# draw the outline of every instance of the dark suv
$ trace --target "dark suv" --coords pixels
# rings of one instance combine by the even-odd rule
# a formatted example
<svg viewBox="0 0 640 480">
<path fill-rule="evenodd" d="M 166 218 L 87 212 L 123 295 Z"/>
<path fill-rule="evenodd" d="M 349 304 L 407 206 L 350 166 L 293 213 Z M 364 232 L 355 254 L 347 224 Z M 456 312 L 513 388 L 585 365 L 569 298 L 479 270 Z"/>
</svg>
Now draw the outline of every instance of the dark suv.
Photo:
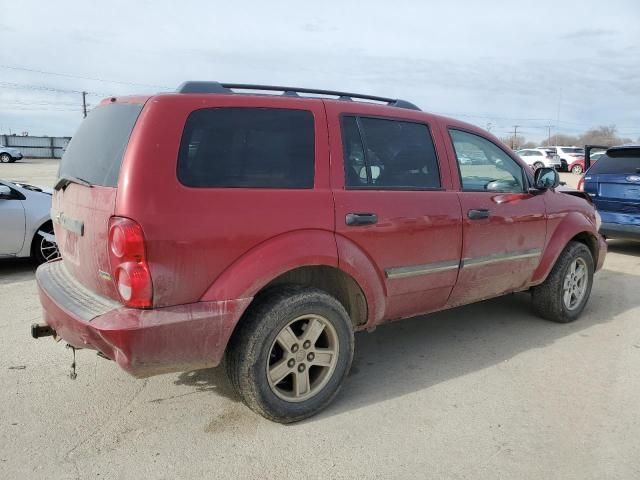
<svg viewBox="0 0 640 480">
<path fill-rule="evenodd" d="M 599 233 L 594 209 L 584 192 L 557 192 L 558 176 L 554 169 L 540 168 L 535 173 L 493 136 L 471 125 L 423 112 L 406 101 L 329 91 L 188 81 L 176 93 L 106 99 L 87 116 L 62 158 L 51 214 L 63 259 L 39 267 L 37 280 L 46 323 L 32 326 L 33 336 L 55 335 L 74 347 L 95 349 L 136 377 L 219 365 L 223 357 L 233 386 L 248 406 L 274 421 L 289 422 L 308 417 L 329 404 L 349 371 L 354 349 L 354 331 L 373 329 L 381 323 L 462 305 L 516 291 L 531 291 L 534 309 L 543 317 L 564 323 L 578 318 L 589 297 L 594 272 L 603 265 L 606 247 Z"/>
</svg>

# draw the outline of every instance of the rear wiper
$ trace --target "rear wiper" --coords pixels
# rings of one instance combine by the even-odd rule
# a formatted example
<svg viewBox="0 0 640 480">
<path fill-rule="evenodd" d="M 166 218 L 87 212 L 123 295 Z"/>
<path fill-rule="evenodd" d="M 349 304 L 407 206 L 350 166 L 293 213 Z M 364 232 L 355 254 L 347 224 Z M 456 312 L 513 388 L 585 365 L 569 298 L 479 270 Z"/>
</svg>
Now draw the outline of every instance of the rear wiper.
<svg viewBox="0 0 640 480">
<path fill-rule="evenodd" d="M 91 183 L 81 178 L 73 176 L 67 175 L 62 175 L 57 181 L 53 187 L 56 191 L 61 189 L 65 189 L 70 183 L 74 183 L 88 187 L 92 187 Z"/>
</svg>

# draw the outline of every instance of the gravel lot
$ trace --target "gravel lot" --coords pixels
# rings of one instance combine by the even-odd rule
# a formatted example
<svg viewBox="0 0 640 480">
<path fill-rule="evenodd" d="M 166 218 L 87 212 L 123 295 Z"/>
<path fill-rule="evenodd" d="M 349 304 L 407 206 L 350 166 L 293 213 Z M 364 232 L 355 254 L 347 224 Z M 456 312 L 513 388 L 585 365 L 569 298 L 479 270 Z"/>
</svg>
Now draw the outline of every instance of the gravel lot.
<svg viewBox="0 0 640 480">
<path fill-rule="evenodd" d="M 28 261 L 4 260 L 0 262 L 0 478 L 102 478 L 297 478 L 618 479 L 640 479 L 640 244 L 612 242 L 604 269 L 597 275 L 591 299 L 582 318 L 574 324 L 560 325 L 540 320 L 530 312 L 527 294 L 519 294 L 389 325 L 356 337 L 356 356 L 352 372 L 337 401 L 321 415 L 299 424 L 284 426 L 269 423 L 246 409 L 232 393 L 221 369 L 170 374 L 137 381 L 91 351 L 78 351 L 78 380 L 68 379 L 71 352 L 51 339 L 31 340 L 28 325 L 41 319 L 32 266 Z M 28 180 L 38 184 L 52 184 L 58 162 L 48 160 L 29 160 L 0 166 L 1 178 Z M 563 178 L 574 183 L 577 177 L 563 173 Z"/>
</svg>

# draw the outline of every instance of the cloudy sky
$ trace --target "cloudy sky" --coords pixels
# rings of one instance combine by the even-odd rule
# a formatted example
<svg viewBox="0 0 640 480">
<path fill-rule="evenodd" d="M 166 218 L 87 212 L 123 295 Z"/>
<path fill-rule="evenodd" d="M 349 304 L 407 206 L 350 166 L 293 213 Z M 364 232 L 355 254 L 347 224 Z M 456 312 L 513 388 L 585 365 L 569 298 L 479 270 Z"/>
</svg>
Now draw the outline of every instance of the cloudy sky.
<svg viewBox="0 0 640 480">
<path fill-rule="evenodd" d="M 593 126 L 615 124 L 623 137 L 640 138 L 640 4 L 639 0 L 580 1 L 485 2 L 394 0 L 359 2 L 325 0 L 317 3 L 299 1 L 149 1 L 55 2 L 1 0 L 0 12 L 0 133 L 27 131 L 31 134 L 72 135 L 82 118 L 80 91 L 87 91 L 89 105 L 95 105 L 103 96 L 171 90 L 186 79 L 287 85 L 335 89 L 404 98 L 426 110 L 452 116 L 486 127 L 501 137 L 516 124 L 527 138 L 539 140 L 547 135 L 547 123 L 560 133 L 579 133 Z"/>
</svg>

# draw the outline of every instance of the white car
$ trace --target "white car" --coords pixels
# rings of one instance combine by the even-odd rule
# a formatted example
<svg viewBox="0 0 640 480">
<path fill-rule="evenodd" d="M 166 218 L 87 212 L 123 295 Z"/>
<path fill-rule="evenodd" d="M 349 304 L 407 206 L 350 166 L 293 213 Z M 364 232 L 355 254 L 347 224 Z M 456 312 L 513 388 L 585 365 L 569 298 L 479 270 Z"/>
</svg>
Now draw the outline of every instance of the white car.
<svg viewBox="0 0 640 480">
<path fill-rule="evenodd" d="M 516 152 L 523 160 L 535 170 L 539 168 L 546 167 L 560 169 L 561 165 L 561 162 L 558 156 L 551 151 L 544 148 L 533 148 L 531 149 L 521 149 Z"/>
<path fill-rule="evenodd" d="M 52 197 L 52 189 L 33 186 L 25 183 L 0 180 L 0 258 L 7 257 L 33 257 L 39 264 L 59 257 L 50 216 Z"/>
<path fill-rule="evenodd" d="M 584 158 L 585 154 L 584 148 L 573 146 L 548 146 L 550 147 L 543 147 L 552 151 L 556 153 L 559 157 L 562 164 L 562 171 L 568 170 L 568 166 L 573 163 L 581 157 Z"/>
<path fill-rule="evenodd" d="M 23 158 L 22 153 L 18 149 L 1 145 L 0 146 L 0 163 L 10 163 L 14 162 Z"/>
</svg>

